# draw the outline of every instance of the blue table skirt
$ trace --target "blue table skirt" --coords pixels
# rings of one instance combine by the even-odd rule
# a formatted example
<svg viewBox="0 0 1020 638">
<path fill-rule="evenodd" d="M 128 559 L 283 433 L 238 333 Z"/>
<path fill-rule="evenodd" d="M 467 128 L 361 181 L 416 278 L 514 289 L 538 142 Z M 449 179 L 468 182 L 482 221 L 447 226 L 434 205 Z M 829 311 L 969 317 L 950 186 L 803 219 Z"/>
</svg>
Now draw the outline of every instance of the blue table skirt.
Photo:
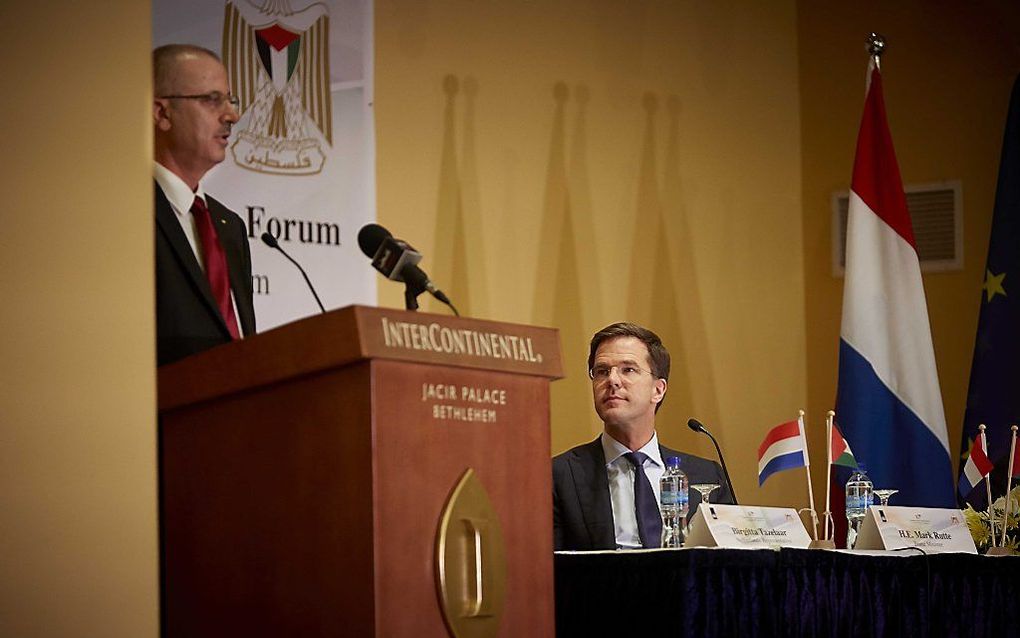
<svg viewBox="0 0 1020 638">
<path fill-rule="evenodd" d="M 1020 557 L 986 557 L 964 554 L 871 556 L 819 550 L 758 550 L 692 549 L 625 552 L 557 554 L 555 560 L 556 619 L 558 637 L 649 636 L 804 636 L 861 638 L 867 636 L 988 636 L 1020 636 Z"/>
</svg>

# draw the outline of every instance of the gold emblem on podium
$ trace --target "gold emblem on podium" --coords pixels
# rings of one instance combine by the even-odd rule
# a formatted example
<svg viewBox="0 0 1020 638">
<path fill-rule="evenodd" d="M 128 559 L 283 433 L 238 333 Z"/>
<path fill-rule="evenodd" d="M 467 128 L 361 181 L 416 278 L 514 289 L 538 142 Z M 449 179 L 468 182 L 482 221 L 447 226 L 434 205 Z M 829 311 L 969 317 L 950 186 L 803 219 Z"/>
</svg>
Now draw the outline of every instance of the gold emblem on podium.
<svg viewBox="0 0 1020 638">
<path fill-rule="evenodd" d="M 486 491 L 470 467 L 464 473 L 453 490 L 442 512 L 436 542 L 436 567 L 437 589 L 447 627 L 454 638 L 479 638 L 497 635 L 503 610 L 505 590 L 506 568 L 502 535 L 498 517 L 493 509 Z"/>
</svg>

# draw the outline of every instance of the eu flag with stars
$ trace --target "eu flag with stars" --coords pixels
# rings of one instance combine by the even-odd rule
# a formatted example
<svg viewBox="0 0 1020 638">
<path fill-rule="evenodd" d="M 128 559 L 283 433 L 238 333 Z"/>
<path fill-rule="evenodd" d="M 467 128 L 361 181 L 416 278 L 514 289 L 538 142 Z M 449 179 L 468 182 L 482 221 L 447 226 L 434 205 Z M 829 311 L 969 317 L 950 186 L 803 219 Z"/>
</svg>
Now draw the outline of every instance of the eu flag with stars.
<svg viewBox="0 0 1020 638">
<path fill-rule="evenodd" d="M 1018 76 L 1012 90 L 1002 149 L 987 262 L 981 296 L 981 306 L 970 379 L 961 446 L 961 479 L 964 465 L 981 423 L 987 425 L 988 457 L 996 466 L 992 476 L 993 499 L 1000 496 L 1005 486 L 1005 472 L 1008 461 L 1011 425 L 1020 423 L 1020 76 Z M 979 509 L 986 507 L 986 490 L 982 483 L 979 489 L 973 489 L 965 499 Z"/>
</svg>

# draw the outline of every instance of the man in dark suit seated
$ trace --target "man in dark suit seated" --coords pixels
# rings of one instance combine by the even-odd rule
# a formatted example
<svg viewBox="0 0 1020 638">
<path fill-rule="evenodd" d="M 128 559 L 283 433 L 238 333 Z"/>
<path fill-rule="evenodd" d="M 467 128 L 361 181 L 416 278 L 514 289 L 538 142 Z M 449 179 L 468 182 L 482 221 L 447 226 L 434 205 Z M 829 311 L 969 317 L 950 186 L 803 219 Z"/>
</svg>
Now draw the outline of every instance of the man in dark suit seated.
<svg viewBox="0 0 1020 638">
<path fill-rule="evenodd" d="M 660 546 L 661 521 L 658 508 L 659 483 L 668 457 L 678 457 L 690 483 L 715 483 L 721 485 L 714 502 L 733 503 L 718 463 L 659 446 L 655 429 L 655 415 L 665 396 L 671 357 L 656 334 L 636 324 L 616 323 L 596 333 L 591 342 L 588 363 L 592 383 L 595 409 L 604 424 L 604 432 L 595 440 L 553 458 L 554 550 L 595 550 Z M 691 489 L 690 512 L 694 512 L 700 501 L 700 494 Z"/>
<path fill-rule="evenodd" d="M 231 126 L 239 120 L 237 99 L 230 94 L 226 70 L 213 51 L 190 45 L 166 45 L 153 50 L 154 102 L 154 168 L 157 347 L 158 366 L 256 332 L 250 254 L 244 223 L 237 215 L 205 193 L 201 182 L 206 173 L 225 158 Z"/>
</svg>

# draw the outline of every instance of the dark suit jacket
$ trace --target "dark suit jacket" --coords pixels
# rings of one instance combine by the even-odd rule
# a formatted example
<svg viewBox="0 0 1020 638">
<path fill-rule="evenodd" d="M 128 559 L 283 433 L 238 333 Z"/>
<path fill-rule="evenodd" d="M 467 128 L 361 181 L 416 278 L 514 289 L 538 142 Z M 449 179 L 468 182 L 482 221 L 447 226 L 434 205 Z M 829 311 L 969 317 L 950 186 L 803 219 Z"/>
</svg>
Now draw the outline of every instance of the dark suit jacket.
<svg viewBox="0 0 1020 638">
<path fill-rule="evenodd" d="M 615 528 L 605 458 L 600 438 L 594 441 L 571 449 L 553 458 L 554 550 L 591 550 L 616 549 Z M 717 483 L 722 487 L 712 494 L 712 501 L 718 503 L 732 503 L 732 497 L 727 487 L 719 464 L 696 456 L 675 451 L 659 445 L 663 460 L 673 455 L 681 459 L 681 468 L 687 475 L 690 483 Z M 690 516 L 694 513 L 701 500 L 700 493 L 690 489 Z"/>
<path fill-rule="evenodd" d="M 156 182 L 154 195 L 156 220 L 155 245 L 157 341 L 157 362 L 162 365 L 230 341 L 231 335 L 213 297 L 207 280 L 177 218 L 161 188 Z M 206 199 L 212 221 L 226 255 L 230 283 L 237 309 L 239 327 L 243 336 L 250 336 L 256 331 L 251 274 L 251 258 L 245 227 L 240 217 L 207 194 Z"/>
</svg>

